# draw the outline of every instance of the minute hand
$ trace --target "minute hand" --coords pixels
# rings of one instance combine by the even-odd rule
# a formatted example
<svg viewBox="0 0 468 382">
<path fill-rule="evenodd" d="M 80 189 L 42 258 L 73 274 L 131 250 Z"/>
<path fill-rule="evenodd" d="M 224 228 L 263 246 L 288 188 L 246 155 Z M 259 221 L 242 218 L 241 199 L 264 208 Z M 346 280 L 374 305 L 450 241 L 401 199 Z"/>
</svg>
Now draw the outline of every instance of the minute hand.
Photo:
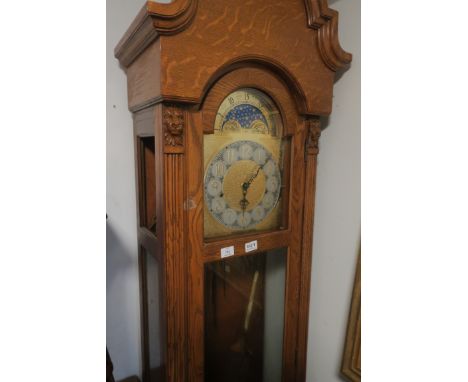
<svg viewBox="0 0 468 382">
<path fill-rule="evenodd" d="M 252 175 L 251 176 L 247 182 L 246 182 L 249 187 L 250 185 L 253 181 L 258 175 L 261 168 L 259 165 L 255 173 Z"/>
</svg>

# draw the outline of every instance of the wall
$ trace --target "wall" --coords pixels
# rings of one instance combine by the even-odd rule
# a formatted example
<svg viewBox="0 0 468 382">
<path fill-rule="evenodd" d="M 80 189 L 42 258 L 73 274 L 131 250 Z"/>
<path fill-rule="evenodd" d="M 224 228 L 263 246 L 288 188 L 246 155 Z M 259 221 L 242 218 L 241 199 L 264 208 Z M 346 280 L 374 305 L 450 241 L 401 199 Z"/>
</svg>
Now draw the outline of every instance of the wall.
<svg viewBox="0 0 468 382">
<path fill-rule="evenodd" d="M 360 230 L 360 17 L 360 2 L 356 0 L 329 1 L 329 5 L 340 11 L 340 39 L 343 47 L 354 54 L 353 66 L 336 82 L 333 114 L 322 136 L 318 167 L 318 180 L 312 284 L 309 331 L 309 349 L 307 382 L 330 382 L 339 381 L 338 374 L 342 351 Z M 107 275 L 107 345 L 115 367 L 114 374 L 117 380 L 133 374 L 141 374 L 140 338 L 136 227 L 134 158 L 131 115 L 127 107 L 126 77 L 113 55 L 113 49 L 143 4 L 143 1 L 107 0 L 107 179 Z"/>
<path fill-rule="evenodd" d="M 126 0 L 107 0 L 107 66 L 107 97 L 106 101 L 107 117 L 106 155 L 107 175 L 106 185 L 107 239 L 106 285 L 107 289 L 106 310 L 106 343 L 115 367 L 114 374 L 117 380 L 133 374 L 140 374 L 140 337 L 139 294 L 137 254 L 135 195 L 132 119 L 127 106 L 127 93 L 125 73 L 119 66 L 113 54 L 114 47 L 142 5 L 142 1 L 135 2 Z"/>
<path fill-rule="evenodd" d="M 321 136 L 318 163 L 312 271 L 310 312 L 309 323 L 307 382 L 336 382 L 341 381 L 339 374 L 356 263 L 359 248 L 360 226 L 360 111 L 360 0 L 339 0 L 329 2 L 329 6 L 339 11 L 339 33 L 342 47 L 353 54 L 352 67 L 338 79 L 334 88 L 333 110 L 326 127 Z"/>
<path fill-rule="evenodd" d="M 143 5 L 145 1 L 115 0 L 106 0 L 107 18 L 106 30 L 107 38 L 106 50 L 107 94 L 106 104 L 107 118 L 106 156 L 107 172 L 106 188 L 107 236 L 107 255 L 106 278 L 107 293 L 106 306 L 107 311 L 106 324 L 107 328 L 106 336 L 107 346 L 114 365 L 114 377 L 118 380 L 134 374 L 141 375 L 140 331 L 139 293 L 136 218 L 136 202 L 133 133 L 133 124 L 131 114 L 128 110 L 126 76 L 114 56 L 114 48 Z"/>
</svg>

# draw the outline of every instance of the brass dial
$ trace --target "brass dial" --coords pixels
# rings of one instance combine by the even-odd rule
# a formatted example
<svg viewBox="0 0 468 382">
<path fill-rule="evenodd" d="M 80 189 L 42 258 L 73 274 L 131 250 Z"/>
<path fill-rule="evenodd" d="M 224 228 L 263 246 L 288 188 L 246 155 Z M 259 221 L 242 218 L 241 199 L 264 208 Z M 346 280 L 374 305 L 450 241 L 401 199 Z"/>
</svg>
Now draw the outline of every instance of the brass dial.
<svg viewBox="0 0 468 382">
<path fill-rule="evenodd" d="M 278 166 L 270 151 L 257 142 L 246 140 L 238 140 L 222 148 L 208 165 L 205 177 L 205 202 L 211 214 L 218 222 L 231 229 L 244 229 L 252 227 L 263 221 L 275 207 L 280 194 L 281 174 Z"/>
<path fill-rule="evenodd" d="M 281 137 L 282 123 L 279 112 L 272 100 L 265 94 L 255 89 L 245 88 L 232 93 L 226 97 L 219 107 L 215 121 L 214 134 L 206 135 L 204 139 L 204 157 L 205 165 L 204 188 L 205 214 L 205 237 L 212 237 L 244 230 L 263 230 L 277 227 L 280 213 L 278 206 L 281 197 L 282 181 L 282 141 Z"/>
</svg>

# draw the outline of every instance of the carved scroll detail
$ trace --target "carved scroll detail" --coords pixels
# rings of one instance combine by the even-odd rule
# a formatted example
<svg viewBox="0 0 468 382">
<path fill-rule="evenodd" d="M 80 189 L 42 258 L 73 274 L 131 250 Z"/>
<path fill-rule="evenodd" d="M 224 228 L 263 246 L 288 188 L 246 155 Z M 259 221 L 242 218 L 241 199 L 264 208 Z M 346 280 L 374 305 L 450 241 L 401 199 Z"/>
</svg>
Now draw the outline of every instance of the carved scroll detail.
<svg viewBox="0 0 468 382">
<path fill-rule="evenodd" d="M 313 119 L 307 120 L 308 128 L 308 135 L 306 145 L 308 155 L 317 155 L 319 151 L 319 140 L 321 133 L 320 120 L 317 118 Z"/>
<path fill-rule="evenodd" d="M 325 63 L 331 70 L 336 71 L 349 65 L 352 59 L 352 55 L 341 48 L 338 36 L 338 12 L 328 7 L 328 0 L 304 0 L 308 17 L 308 23 L 309 27 L 318 31 L 318 40 L 320 53 L 322 58 Z"/>
<path fill-rule="evenodd" d="M 147 1 L 146 5 L 148 13 L 150 14 L 153 20 L 153 24 L 157 31 L 162 35 L 170 35 L 178 33 L 190 25 L 197 10 L 198 0 L 174 0 L 170 3 L 159 3 L 152 1 Z"/>
<path fill-rule="evenodd" d="M 176 147 L 178 146 L 183 147 L 184 141 L 184 133 L 185 119 L 183 110 L 173 105 L 163 106 L 163 117 L 164 139 L 165 145 L 168 146 Z"/>
</svg>

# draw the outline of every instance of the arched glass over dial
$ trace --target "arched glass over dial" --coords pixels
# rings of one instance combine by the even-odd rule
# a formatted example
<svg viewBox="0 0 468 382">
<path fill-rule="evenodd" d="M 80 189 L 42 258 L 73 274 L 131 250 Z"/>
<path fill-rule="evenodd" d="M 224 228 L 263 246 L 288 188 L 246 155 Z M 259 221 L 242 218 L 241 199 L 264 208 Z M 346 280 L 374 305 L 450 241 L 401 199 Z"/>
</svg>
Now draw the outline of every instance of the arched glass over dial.
<svg viewBox="0 0 468 382">
<path fill-rule="evenodd" d="M 205 170 L 204 183 L 205 218 L 204 219 L 205 237 L 215 237 L 242 231 L 275 229 L 281 227 L 281 199 L 284 186 L 283 176 L 284 158 L 284 146 L 281 138 L 282 128 L 282 120 L 278 109 L 270 97 L 256 89 L 244 88 L 229 94 L 222 102 L 216 114 L 214 134 L 206 135 L 204 141 Z"/>
</svg>

